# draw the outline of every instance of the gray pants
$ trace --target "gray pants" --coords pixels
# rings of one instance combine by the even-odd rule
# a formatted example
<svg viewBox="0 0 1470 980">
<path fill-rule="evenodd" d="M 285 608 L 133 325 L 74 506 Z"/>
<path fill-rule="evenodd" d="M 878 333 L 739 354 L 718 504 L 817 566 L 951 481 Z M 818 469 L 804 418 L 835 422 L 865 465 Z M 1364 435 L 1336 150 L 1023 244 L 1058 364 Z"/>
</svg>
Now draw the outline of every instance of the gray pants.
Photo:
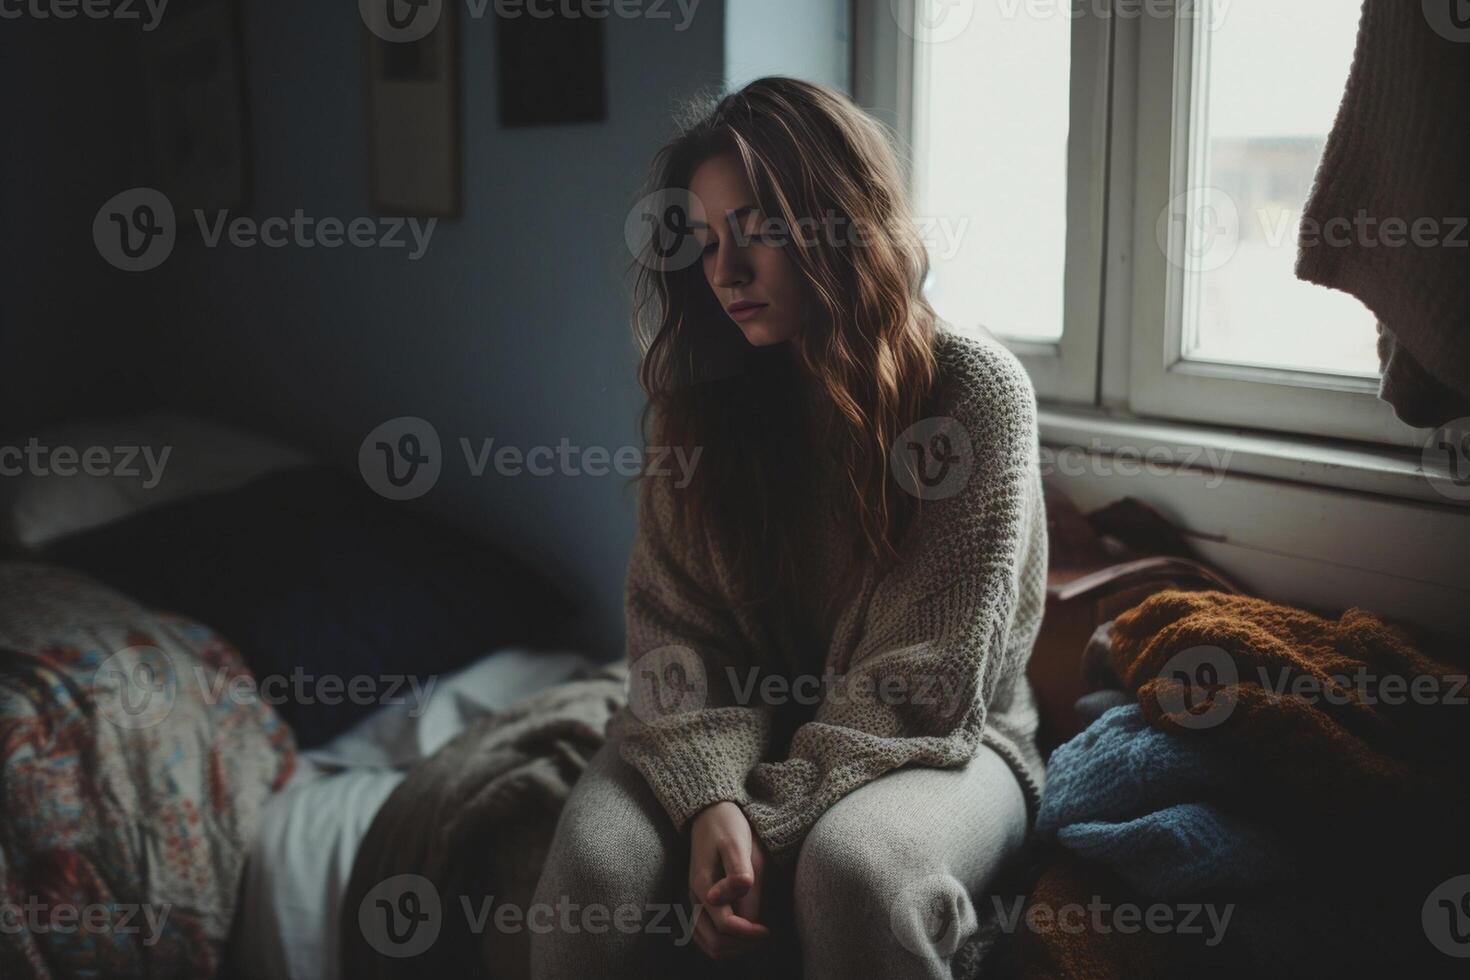
<svg viewBox="0 0 1470 980">
<path fill-rule="evenodd" d="M 531 975 L 536 980 L 589 977 L 710 976 L 773 976 L 792 971 L 798 957 L 805 980 L 951 977 L 950 958 L 979 925 L 972 897 L 983 895 L 1003 861 L 1021 847 L 1028 827 L 1023 793 L 1008 764 L 988 747 L 963 769 L 902 768 L 849 794 L 823 814 L 802 844 L 792 878 L 769 880 L 760 917 L 785 939 L 763 955 L 714 964 L 690 940 L 687 900 L 687 835 L 678 835 L 640 774 L 621 759 L 614 741 L 597 754 L 567 800 L 535 899 L 538 906 L 560 908 L 556 928 L 532 936 Z M 606 908 L 594 918 L 585 909 Z"/>
</svg>

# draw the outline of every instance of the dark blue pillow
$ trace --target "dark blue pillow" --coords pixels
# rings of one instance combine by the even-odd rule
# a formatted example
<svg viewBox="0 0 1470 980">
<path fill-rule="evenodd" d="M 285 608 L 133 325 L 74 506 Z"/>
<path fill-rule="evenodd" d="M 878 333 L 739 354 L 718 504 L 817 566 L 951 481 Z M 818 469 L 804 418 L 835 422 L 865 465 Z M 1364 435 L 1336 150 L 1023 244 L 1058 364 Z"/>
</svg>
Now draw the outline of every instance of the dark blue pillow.
<svg viewBox="0 0 1470 980">
<path fill-rule="evenodd" d="M 274 473 L 233 491 L 163 505 L 120 522 L 58 541 L 46 550 L 44 559 L 89 573 L 154 609 L 183 613 L 214 628 L 234 644 L 258 679 L 281 678 L 262 690 L 291 694 L 275 707 L 292 726 L 302 748 L 322 743 L 375 709 L 396 676 L 416 676 L 420 682 L 449 673 L 502 645 L 587 648 L 578 605 L 525 563 L 474 539 L 469 533 L 439 525 L 374 495 L 360 483 L 319 466 Z M 371 703 L 354 703 L 344 690 L 355 675 L 374 678 Z M 341 677 L 341 689 L 320 689 L 314 681 L 326 676 Z M 299 688 L 315 693 L 309 704 L 294 696 Z M 395 695 L 410 698 L 406 683 Z"/>
</svg>

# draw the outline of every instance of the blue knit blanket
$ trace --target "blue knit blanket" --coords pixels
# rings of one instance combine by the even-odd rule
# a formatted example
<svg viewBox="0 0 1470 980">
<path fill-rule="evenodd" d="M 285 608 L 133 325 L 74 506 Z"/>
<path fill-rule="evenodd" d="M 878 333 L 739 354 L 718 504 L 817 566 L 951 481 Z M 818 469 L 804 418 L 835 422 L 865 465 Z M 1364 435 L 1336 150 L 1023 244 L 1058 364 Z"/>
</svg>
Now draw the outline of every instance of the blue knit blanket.
<svg viewBox="0 0 1470 980">
<path fill-rule="evenodd" d="M 1292 852 L 1277 835 L 1221 806 L 1244 781 L 1239 762 L 1199 741 L 1154 729 L 1144 721 L 1139 706 L 1132 704 L 1110 709 L 1081 734 L 1056 750 L 1048 763 L 1046 789 L 1038 817 L 1039 834 L 1086 859 L 1106 865 L 1148 899 L 1173 900 L 1234 888 L 1263 886 L 1291 878 L 1297 869 Z"/>
</svg>

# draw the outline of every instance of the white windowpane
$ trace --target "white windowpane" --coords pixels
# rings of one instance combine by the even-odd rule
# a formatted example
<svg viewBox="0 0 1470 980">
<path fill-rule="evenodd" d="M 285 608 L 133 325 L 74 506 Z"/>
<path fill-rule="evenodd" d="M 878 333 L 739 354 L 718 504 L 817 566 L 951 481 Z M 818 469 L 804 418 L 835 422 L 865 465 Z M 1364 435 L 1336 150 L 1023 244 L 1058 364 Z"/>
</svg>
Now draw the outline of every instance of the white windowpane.
<svg viewBox="0 0 1470 980">
<path fill-rule="evenodd" d="M 979 324 L 999 335 L 1022 340 L 1056 341 L 1063 333 L 1071 28 L 1067 5 L 990 2 L 956 5 L 939 0 L 920 0 L 916 69 L 915 159 L 919 209 L 932 264 L 926 293 L 940 315 L 962 331 Z M 971 18 L 956 35 L 953 24 L 927 31 L 921 19 L 963 16 Z"/>
<path fill-rule="evenodd" d="M 1201 17 L 1196 28 L 1198 62 L 1189 183 L 1197 189 L 1185 212 L 1190 215 L 1183 356 L 1192 359 L 1366 376 L 1377 375 L 1375 318 L 1354 297 L 1297 280 L 1294 271 L 1302 212 L 1351 67 L 1360 5 L 1342 0 L 1218 0 L 1210 17 Z"/>
</svg>

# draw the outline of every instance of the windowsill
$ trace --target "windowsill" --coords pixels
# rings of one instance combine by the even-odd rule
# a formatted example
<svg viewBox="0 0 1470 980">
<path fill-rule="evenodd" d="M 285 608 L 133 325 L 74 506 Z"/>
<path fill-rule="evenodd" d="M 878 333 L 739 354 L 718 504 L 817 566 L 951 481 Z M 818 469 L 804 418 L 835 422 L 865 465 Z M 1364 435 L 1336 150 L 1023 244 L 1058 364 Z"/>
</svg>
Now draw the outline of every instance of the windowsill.
<svg viewBox="0 0 1470 980">
<path fill-rule="evenodd" d="M 1161 470 L 1179 467 L 1338 489 L 1459 508 L 1468 506 L 1439 489 L 1451 483 L 1446 470 L 1426 470 L 1422 453 L 1366 444 L 1134 417 L 1041 402 L 1038 418 L 1042 445 L 1051 449 L 1077 448 L 1090 457 L 1113 459 L 1116 472 L 1123 473 L 1122 459 L 1137 473 L 1151 466 Z M 1054 468 L 1065 475 L 1068 470 L 1059 458 L 1053 460 Z"/>
</svg>

